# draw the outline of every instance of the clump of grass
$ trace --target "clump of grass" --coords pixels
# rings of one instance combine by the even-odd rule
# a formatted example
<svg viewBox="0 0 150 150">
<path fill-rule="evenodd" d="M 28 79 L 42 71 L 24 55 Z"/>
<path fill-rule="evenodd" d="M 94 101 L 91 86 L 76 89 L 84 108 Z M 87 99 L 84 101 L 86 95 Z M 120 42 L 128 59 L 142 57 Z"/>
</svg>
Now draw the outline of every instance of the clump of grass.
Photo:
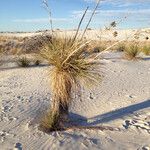
<svg viewBox="0 0 150 150">
<path fill-rule="evenodd" d="M 85 54 L 84 54 L 86 46 L 89 42 L 90 41 L 76 40 L 78 39 L 75 40 L 71 38 L 62 38 L 56 37 L 52 39 L 52 41 L 41 50 L 41 56 L 45 59 L 51 64 L 53 65 L 53 67 L 50 72 L 50 81 L 51 90 L 53 94 L 52 99 L 51 113 L 49 115 L 47 119 L 49 120 L 47 126 L 47 123 L 43 123 L 48 127 L 41 125 L 45 128 L 50 128 L 52 131 L 54 126 L 57 126 L 57 128 L 63 128 L 63 126 L 62 126 L 67 119 L 66 119 L 68 115 L 69 107 L 72 101 L 72 94 L 74 94 L 81 88 L 79 87 L 86 84 L 89 88 L 94 83 L 98 83 L 101 78 L 101 76 L 100 72 L 96 69 L 99 64 L 96 60 L 90 62 L 91 58 L 90 56 L 85 57 Z M 55 117 L 58 115 L 59 113 L 59 117 Z"/>
<path fill-rule="evenodd" d="M 149 56 L 147 55 L 150 55 L 150 46 L 145 45 L 142 49 L 142 51 L 145 55 Z"/>
<path fill-rule="evenodd" d="M 121 43 L 123 44 L 118 44 L 117 48 L 115 49 L 119 52 L 121 52 L 125 51 L 126 47 L 125 44 Z"/>
<path fill-rule="evenodd" d="M 29 59 L 28 58 L 24 56 L 25 57 L 19 58 L 17 62 L 18 66 L 23 67 L 29 67 L 30 63 Z"/>
<path fill-rule="evenodd" d="M 86 85 L 90 85 L 89 87 L 94 84 L 92 83 L 98 83 L 98 80 L 101 79 L 101 75 L 99 71 L 96 69 L 99 64 L 100 63 L 96 61 L 96 57 L 91 60 L 91 57 L 85 55 L 85 49 L 87 48 L 87 44 L 91 41 L 87 41 L 83 40 L 84 36 L 99 5 L 100 1 L 101 0 L 98 0 L 94 9 L 80 38 L 78 36 L 78 32 L 79 30 L 86 13 L 87 13 L 88 7 L 87 8 L 84 13 L 80 21 L 75 35 L 71 38 L 67 37 L 63 37 L 63 38 L 55 36 L 52 27 L 51 12 L 48 5 L 47 1 L 44 1 L 43 5 L 44 4 L 48 11 L 50 18 L 52 34 L 52 39 L 46 44 L 45 45 L 41 51 L 41 56 L 45 59 L 53 66 L 50 72 L 50 78 L 51 80 L 50 85 L 52 93 L 52 103 L 50 111 L 45 117 L 44 121 L 42 121 L 40 126 L 43 128 L 42 130 L 52 131 L 58 129 L 60 130 L 64 128 L 64 125 L 68 119 L 69 109 L 69 107 L 72 101 L 72 95 L 74 94 L 81 89 L 80 87 L 86 83 Z"/>
<path fill-rule="evenodd" d="M 139 50 L 139 46 L 136 44 L 132 44 L 127 47 L 129 48 L 126 48 L 125 52 L 124 50 L 125 56 L 125 58 L 129 60 L 136 60 L 138 55 L 140 51 Z"/>
</svg>

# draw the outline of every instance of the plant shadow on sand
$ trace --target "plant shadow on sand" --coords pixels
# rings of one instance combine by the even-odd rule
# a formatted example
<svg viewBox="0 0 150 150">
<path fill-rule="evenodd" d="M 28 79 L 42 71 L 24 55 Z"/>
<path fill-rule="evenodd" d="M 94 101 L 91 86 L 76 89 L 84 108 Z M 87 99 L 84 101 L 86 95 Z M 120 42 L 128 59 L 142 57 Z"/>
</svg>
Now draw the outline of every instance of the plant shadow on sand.
<svg viewBox="0 0 150 150">
<path fill-rule="evenodd" d="M 102 114 L 95 116 L 91 118 L 87 118 L 78 114 L 77 114 L 70 112 L 69 115 L 69 121 L 66 125 L 62 130 L 57 130 L 60 131 L 64 131 L 70 129 L 74 130 L 75 129 L 84 129 L 101 130 L 119 131 L 122 129 L 118 127 L 104 126 L 101 124 L 106 123 L 107 123 L 114 120 L 127 116 L 133 115 L 135 113 L 144 109 L 149 109 L 150 107 L 150 99 L 149 99 L 145 101 L 140 103 L 135 104 L 125 107 L 112 111 Z M 29 127 L 33 126 L 33 127 L 37 125 L 39 126 L 40 121 L 41 123 L 41 118 L 43 118 L 45 110 L 47 110 L 49 105 L 50 104 L 41 104 L 44 106 L 40 107 L 42 109 L 37 109 L 36 112 L 33 113 L 37 115 L 31 116 L 35 119 L 31 120 Z M 38 129 L 44 132 L 41 128 L 38 127 Z M 45 133 L 50 133 L 49 131 Z"/>
<path fill-rule="evenodd" d="M 31 65 L 27 67 L 21 67 L 17 66 L 7 67 L 2 67 L 1 66 L 0 71 L 4 71 L 14 69 L 22 69 L 20 68 L 25 69 L 29 68 L 42 67 L 46 67 L 50 65 L 48 64 L 41 64 L 37 66 L 35 65 Z"/>
<path fill-rule="evenodd" d="M 95 116 L 91 118 L 88 118 L 88 119 L 84 117 L 77 114 L 75 114 L 71 113 L 70 116 L 71 120 L 75 120 L 73 122 L 78 125 L 78 124 L 86 126 L 92 126 L 97 125 L 101 123 L 106 123 L 110 121 L 118 119 L 123 117 L 126 116 L 133 114 L 135 113 L 133 112 L 141 111 L 139 110 L 145 109 L 150 107 L 150 99 L 147 100 L 143 102 L 132 105 L 125 107 L 112 111 L 102 114 Z M 88 123 L 87 120 L 95 120 L 92 122 Z"/>
<path fill-rule="evenodd" d="M 150 57 L 145 57 L 147 58 L 143 58 L 143 60 L 148 61 L 150 61 Z"/>
</svg>

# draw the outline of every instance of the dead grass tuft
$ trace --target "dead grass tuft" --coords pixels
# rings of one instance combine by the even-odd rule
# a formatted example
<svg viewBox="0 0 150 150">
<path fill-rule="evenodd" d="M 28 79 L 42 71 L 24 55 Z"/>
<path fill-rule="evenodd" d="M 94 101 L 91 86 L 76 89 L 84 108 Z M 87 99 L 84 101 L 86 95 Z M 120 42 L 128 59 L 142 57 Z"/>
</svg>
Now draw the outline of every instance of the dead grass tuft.
<svg viewBox="0 0 150 150">
<path fill-rule="evenodd" d="M 29 59 L 28 58 L 24 56 L 25 57 L 19 58 L 17 62 L 18 66 L 23 67 L 29 67 L 30 63 Z"/>
<path fill-rule="evenodd" d="M 124 54 L 125 58 L 129 60 L 136 60 L 138 55 L 140 51 L 139 50 L 139 46 L 136 44 L 130 44 L 132 45 L 127 45 L 129 46 L 125 49 Z"/>
</svg>

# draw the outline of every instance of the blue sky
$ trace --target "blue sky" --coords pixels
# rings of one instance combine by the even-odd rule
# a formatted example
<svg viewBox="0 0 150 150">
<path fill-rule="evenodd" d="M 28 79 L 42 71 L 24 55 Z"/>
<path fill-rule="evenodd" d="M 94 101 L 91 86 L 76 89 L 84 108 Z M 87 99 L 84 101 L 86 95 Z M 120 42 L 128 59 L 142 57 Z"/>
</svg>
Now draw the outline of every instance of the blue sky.
<svg viewBox="0 0 150 150">
<path fill-rule="evenodd" d="M 102 28 L 107 25 L 111 22 L 115 20 L 115 21 L 120 22 L 117 28 L 137 28 L 150 27 L 150 0 L 102 0 L 102 1 L 96 15 L 91 23 L 90 28 Z M 45 29 L 49 29 L 50 27 L 48 18 L 48 14 L 45 10 L 42 5 L 42 0 L 0 0 L 0 31 L 33 31 Z M 87 19 L 88 19 L 95 5 L 95 0 L 48 0 L 49 5 L 52 11 L 53 25 L 55 28 L 66 29 L 73 29 L 77 26 L 83 12 L 88 5 L 89 9 L 82 27 L 84 27 Z M 128 17 L 125 19 L 123 18 Z"/>
</svg>

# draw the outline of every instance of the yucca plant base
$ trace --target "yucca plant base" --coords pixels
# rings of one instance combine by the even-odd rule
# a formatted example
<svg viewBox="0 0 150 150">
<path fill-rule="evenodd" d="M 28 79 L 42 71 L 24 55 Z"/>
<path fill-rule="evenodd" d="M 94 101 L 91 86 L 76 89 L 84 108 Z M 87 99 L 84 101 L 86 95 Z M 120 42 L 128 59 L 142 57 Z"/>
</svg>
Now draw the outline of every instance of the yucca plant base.
<svg viewBox="0 0 150 150">
<path fill-rule="evenodd" d="M 71 86 L 72 88 L 71 82 L 69 76 L 67 76 L 68 73 L 64 71 L 58 71 L 58 70 L 54 68 L 52 76 L 53 84 L 51 85 L 52 93 L 53 91 L 52 104 L 50 110 L 48 110 L 47 115 L 46 113 L 42 120 L 40 125 L 40 129 L 44 131 L 44 132 L 48 132 L 60 130 L 65 130 L 66 126 L 67 128 L 67 123 L 69 119 L 69 106 L 71 98 Z"/>
<path fill-rule="evenodd" d="M 49 111 L 51 112 L 47 112 L 49 113 L 45 115 L 40 124 L 39 129 L 42 131 L 47 133 L 55 131 L 61 131 L 65 129 L 61 119 L 59 118 L 61 118 L 60 114 L 56 113 L 53 112 L 53 111 Z"/>
<path fill-rule="evenodd" d="M 70 94 L 71 90 L 69 88 L 68 90 L 67 84 L 63 86 L 65 87 L 63 88 L 61 88 L 60 92 L 63 92 L 64 95 L 64 91 L 63 91 L 64 89 L 68 97 L 68 101 L 66 99 L 65 101 L 65 96 L 63 100 L 62 97 L 59 92 L 60 91 L 55 91 L 55 89 L 53 89 L 53 91 L 55 94 L 53 96 L 51 106 L 50 108 L 44 116 L 41 121 L 40 128 L 42 130 L 45 132 L 48 132 L 60 130 L 64 130 L 67 125 L 68 120 L 69 116 L 69 104 L 68 102 L 70 99 Z M 59 80 L 55 81 L 54 87 L 58 85 L 56 84 L 59 84 Z M 60 75 L 61 76 L 59 73 L 58 77 L 58 79 Z"/>
<path fill-rule="evenodd" d="M 47 132 L 48 134 L 48 132 L 57 131 L 65 130 L 66 126 L 67 126 L 68 118 L 68 107 L 64 107 L 60 104 L 59 103 L 59 108 L 56 112 L 54 108 L 53 108 L 46 113 L 43 117 L 40 123 L 39 129 L 43 131 L 43 132 Z"/>
</svg>

